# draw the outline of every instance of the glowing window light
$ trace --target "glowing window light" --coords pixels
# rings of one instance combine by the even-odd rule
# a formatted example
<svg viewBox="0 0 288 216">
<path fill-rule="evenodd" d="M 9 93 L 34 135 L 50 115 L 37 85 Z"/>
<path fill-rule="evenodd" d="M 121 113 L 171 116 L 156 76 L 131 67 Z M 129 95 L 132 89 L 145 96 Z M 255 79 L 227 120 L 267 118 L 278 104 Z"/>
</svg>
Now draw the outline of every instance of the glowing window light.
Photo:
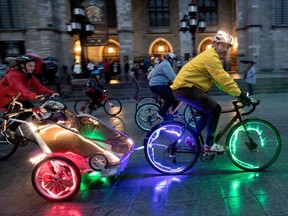
<svg viewBox="0 0 288 216">
<path fill-rule="evenodd" d="M 164 47 L 160 45 L 158 48 L 159 53 L 160 52 L 163 52 L 164 51 Z"/>
<path fill-rule="evenodd" d="M 109 55 L 110 54 L 114 53 L 114 48 L 113 47 L 109 47 L 108 50 Z"/>
<path fill-rule="evenodd" d="M 206 49 L 208 49 L 212 47 L 212 44 L 208 44 Z"/>
</svg>

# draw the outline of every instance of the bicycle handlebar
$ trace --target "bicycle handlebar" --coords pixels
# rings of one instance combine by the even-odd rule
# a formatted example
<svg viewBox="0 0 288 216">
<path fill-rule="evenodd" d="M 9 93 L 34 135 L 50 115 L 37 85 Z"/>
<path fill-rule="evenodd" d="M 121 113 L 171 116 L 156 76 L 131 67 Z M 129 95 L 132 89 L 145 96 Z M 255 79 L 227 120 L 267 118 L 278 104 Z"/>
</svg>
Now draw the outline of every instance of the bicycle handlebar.
<svg viewBox="0 0 288 216">
<path fill-rule="evenodd" d="M 233 101 L 232 103 L 234 107 L 234 111 L 237 110 L 243 109 L 245 107 L 251 107 L 249 111 L 242 113 L 242 116 L 245 116 L 250 114 L 254 112 L 256 108 L 260 103 L 261 100 L 257 99 L 252 99 L 251 102 L 252 103 L 248 105 L 244 105 L 238 100 Z"/>
<path fill-rule="evenodd" d="M 19 114 L 25 112 L 32 112 L 37 114 L 40 112 L 36 109 L 39 107 L 33 108 L 23 109 L 23 105 L 21 102 L 17 101 L 21 94 L 19 91 L 14 97 L 13 95 L 11 102 L 10 102 L 8 107 L 2 117 L 5 119 L 9 118 L 9 114 L 13 116 L 17 114 Z M 48 94 L 39 95 L 35 98 L 38 99 L 44 98 L 45 101 L 51 100 L 55 100 L 58 96 L 59 97 L 61 96 L 57 93 L 54 94 L 50 96 L 49 94 Z M 17 105 L 19 106 L 19 109 L 15 110 L 13 110 L 16 104 Z"/>
</svg>

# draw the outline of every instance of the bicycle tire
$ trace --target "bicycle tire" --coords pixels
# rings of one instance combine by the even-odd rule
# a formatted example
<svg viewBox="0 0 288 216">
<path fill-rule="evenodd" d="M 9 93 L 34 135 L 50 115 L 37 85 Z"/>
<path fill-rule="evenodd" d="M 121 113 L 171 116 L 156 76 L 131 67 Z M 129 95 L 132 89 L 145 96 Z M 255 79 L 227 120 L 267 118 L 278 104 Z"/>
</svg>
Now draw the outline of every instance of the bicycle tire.
<svg viewBox="0 0 288 216">
<path fill-rule="evenodd" d="M 78 99 L 80 100 L 76 100 L 76 102 L 74 104 L 74 110 L 76 114 L 91 114 L 93 110 L 89 108 L 90 103 L 91 104 L 89 100 L 87 99 Z"/>
<path fill-rule="evenodd" d="M 191 113 L 192 112 L 194 112 L 194 116 L 196 113 L 196 117 L 195 115 L 197 122 L 198 122 L 201 117 L 200 115 L 197 115 L 197 110 L 192 107 L 188 105 L 187 105 L 184 110 L 184 121 L 188 124 L 193 128 L 196 128 L 195 123 L 195 122 Z"/>
<path fill-rule="evenodd" d="M 201 151 L 200 145 L 198 137 L 192 129 L 186 125 L 180 122 L 164 122 L 152 128 L 150 132 L 146 136 L 144 140 L 144 151 L 145 157 L 150 166 L 155 170 L 163 174 L 169 175 L 173 175 L 182 174 L 191 169 L 197 161 L 198 158 Z"/>
<path fill-rule="evenodd" d="M 17 144 L 15 144 L 6 140 L 5 139 L 2 135 L 1 134 L 0 136 L 2 136 L 1 138 L 0 145 L 0 160 L 4 160 L 8 158 L 14 154 L 18 148 L 19 145 Z"/>
<path fill-rule="evenodd" d="M 260 171 L 265 169 L 270 166 L 275 162 L 279 155 L 281 150 L 281 139 L 279 133 L 275 127 L 270 123 L 264 120 L 258 119 L 247 119 L 243 121 L 245 125 L 253 142 L 250 141 L 248 137 L 241 122 L 232 127 L 227 136 L 226 141 L 227 152 L 228 156 L 234 165 L 238 166 L 237 167 L 246 171 Z"/>
<path fill-rule="evenodd" d="M 46 158 L 41 161 L 34 167 L 31 178 L 32 184 L 36 192 L 42 197 L 50 201 L 64 201 L 69 199 L 73 197 L 78 191 L 80 187 L 81 181 L 81 174 L 77 166 L 69 159 L 65 157 L 59 156 L 52 156 Z"/>
<path fill-rule="evenodd" d="M 109 98 L 104 102 L 103 106 L 105 113 L 106 113 L 111 116 L 115 116 L 119 114 L 122 110 L 122 104 L 119 99 L 113 98 Z"/>
<path fill-rule="evenodd" d="M 159 106 L 161 106 L 162 103 L 161 102 L 157 97 L 149 96 L 151 97 L 143 97 L 138 100 L 136 104 L 136 110 L 141 106 L 148 103 L 153 103 Z"/>
<path fill-rule="evenodd" d="M 136 111 L 134 117 L 136 125 L 141 129 L 147 132 L 154 126 L 160 123 L 160 120 L 157 114 L 160 108 L 159 106 L 153 103 L 142 104 Z"/>
</svg>

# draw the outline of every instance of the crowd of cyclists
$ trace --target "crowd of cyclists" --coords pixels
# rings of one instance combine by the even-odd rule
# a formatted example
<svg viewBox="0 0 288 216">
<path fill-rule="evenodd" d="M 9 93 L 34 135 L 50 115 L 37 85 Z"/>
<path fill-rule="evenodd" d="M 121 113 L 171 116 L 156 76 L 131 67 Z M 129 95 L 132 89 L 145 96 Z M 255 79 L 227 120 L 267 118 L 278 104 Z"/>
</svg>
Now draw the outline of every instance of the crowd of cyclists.
<svg viewBox="0 0 288 216">
<path fill-rule="evenodd" d="M 167 120 L 167 112 L 170 106 L 177 107 L 178 101 L 182 101 L 187 104 L 196 108 L 201 115 L 201 129 L 207 128 L 207 132 L 206 143 L 204 147 L 206 151 L 214 151 L 221 152 L 226 151 L 224 147 L 214 142 L 215 134 L 220 116 L 221 112 L 221 105 L 207 93 L 214 83 L 221 89 L 229 95 L 237 97 L 242 103 L 247 104 L 251 102 L 250 98 L 246 96 L 236 83 L 224 69 L 222 62 L 225 58 L 229 49 L 233 44 L 233 36 L 220 30 L 213 38 L 213 46 L 197 56 L 188 61 L 176 74 L 172 68 L 177 68 L 179 59 L 175 54 L 168 52 L 164 54 L 159 63 L 155 59 L 155 64 L 151 67 L 151 63 L 145 65 L 145 72 L 150 67 L 148 77 L 150 90 L 161 97 L 165 102 L 158 112 L 159 118 L 163 121 Z M 45 83 L 51 83 L 55 82 L 58 65 L 57 59 L 50 58 L 42 59 L 37 55 L 28 52 L 27 54 L 13 58 L 6 59 L 8 66 L 0 82 L 0 107 L 5 108 L 10 101 L 11 97 L 18 92 L 22 93 L 21 99 L 25 107 L 33 107 L 29 100 L 36 99 L 38 94 L 57 94 L 52 90 L 45 87 Z M 88 79 L 86 95 L 93 99 L 93 103 L 100 107 L 99 101 L 102 91 L 106 89 L 99 81 L 101 74 L 105 74 L 105 83 L 109 85 L 110 79 L 106 73 L 108 61 L 106 58 L 104 62 L 100 67 L 92 62 L 88 62 L 86 71 Z M 139 77 L 133 68 L 138 67 L 134 65 L 128 71 L 131 75 L 131 80 L 136 83 L 135 92 L 132 98 L 137 103 L 140 88 L 138 81 Z M 118 76 L 119 64 L 115 63 L 116 67 L 114 67 Z M 62 70 L 68 71 L 66 65 Z M 71 69 L 73 72 L 76 64 Z M 139 67 L 139 62 L 135 62 Z"/>
</svg>

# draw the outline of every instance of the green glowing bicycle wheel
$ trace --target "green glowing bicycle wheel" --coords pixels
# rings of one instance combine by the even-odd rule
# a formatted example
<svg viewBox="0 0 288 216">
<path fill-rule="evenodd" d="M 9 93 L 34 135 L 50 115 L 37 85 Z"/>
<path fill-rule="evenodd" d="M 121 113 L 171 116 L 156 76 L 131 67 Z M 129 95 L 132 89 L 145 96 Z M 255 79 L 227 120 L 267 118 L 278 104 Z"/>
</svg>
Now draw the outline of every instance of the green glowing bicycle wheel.
<svg viewBox="0 0 288 216">
<path fill-rule="evenodd" d="M 280 153 L 281 147 L 281 139 L 278 131 L 273 125 L 266 121 L 258 119 L 247 119 L 242 122 L 237 123 L 236 125 L 232 127 L 227 136 L 226 140 L 226 144 L 227 152 L 228 156 L 234 165 L 246 171 L 260 171 L 270 166 L 275 162 L 278 157 Z M 244 130 L 246 126 L 247 131 Z M 247 135 L 248 131 L 249 136 Z"/>
</svg>

